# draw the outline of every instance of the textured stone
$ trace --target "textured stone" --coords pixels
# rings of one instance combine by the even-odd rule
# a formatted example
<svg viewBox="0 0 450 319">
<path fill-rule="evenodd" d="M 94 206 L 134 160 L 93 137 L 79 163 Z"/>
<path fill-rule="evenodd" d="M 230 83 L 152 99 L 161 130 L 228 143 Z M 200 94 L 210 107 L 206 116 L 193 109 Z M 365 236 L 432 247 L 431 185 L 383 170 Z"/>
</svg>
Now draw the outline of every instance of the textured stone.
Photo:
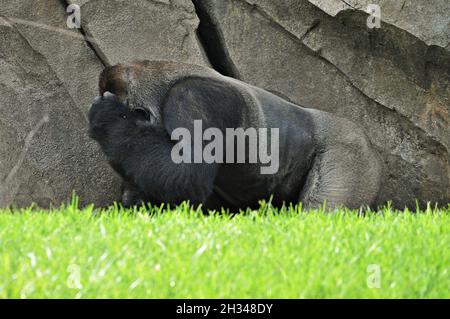
<svg viewBox="0 0 450 319">
<path fill-rule="evenodd" d="M 424 202 L 428 200 L 446 204 L 450 199 L 448 149 L 450 145 L 449 112 L 449 56 L 446 50 L 429 46 L 405 31 L 386 24 L 380 30 L 371 30 L 366 27 L 366 15 L 358 11 L 346 11 L 333 18 L 306 0 L 277 2 L 266 0 L 247 0 L 216 1 L 196 0 L 196 4 L 202 21 L 200 31 L 210 54 L 212 64 L 220 66 L 223 72 L 280 94 L 302 105 L 331 112 L 360 124 L 383 156 L 386 166 L 383 190 L 379 198 L 379 204 L 391 199 L 396 206 L 414 206 L 416 198 Z M 214 62 L 214 58 L 226 61 L 226 66 Z"/>
<path fill-rule="evenodd" d="M 0 207 L 12 204 L 23 206 L 35 203 L 41 206 L 58 205 L 69 200 L 74 190 L 81 198 L 81 203 L 95 203 L 99 205 L 107 205 L 118 195 L 116 178 L 98 151 L 98 147 L 86 135 L 86 120 L 83 112 L 79 109 L 63 83 L 44 56 L 31 46 L 14 24 L 10 24 L 4 19 L 0 17 L 0 43 L 9 43 L 0 47 L 0 112 L 2 116 L 0 120 L 0 181 Z M 48 116 L 48 122 L 44 121 Z"/>
<path fill-rule="evenodd" d="M 29 1 L 3 0 L 0 9 L 0 15 L 7 19 L 26 40 L 32 48 L 44 56 L 51 68 L 56 74 L 68 91 L 74 102 L 82 113 L 86 112 L 93 98 L 97 93 L 97 86 L 98 76 L 103 68 L 103 64 L 89 47 L 82 33 L 75 29 L 68 29 L 67 24 L 67 15 L 62 0 L 43 0 Z"/>
<path fill-rule="evenodd" d="M 93 46 L 106 65 L 112 65 L 123 62 L 135 60 L 153 60 L 157 59 L 174 60 L 196 64 L 205 65 L 205 60 L 195 32 L 198 24 L 198 20 L 192 3 L 187 0 L 158 1 L 136 0 L 131 1 L 123 0 L 69 0 L 68 3 L 79 4 L 81 9 L 82 28 L 91 41 Z"/>
<path fill-rule="evenodd" d="M 369 4 L 375 4 L 380 6 L 382 21 L 407 31 L 427 44 L 439 46 L 445 48 L 450 44 L 450 1 L 446 0 L 350 0 L 308 0 L 329 14 L 335 16 L 344 10 L 356 10 L 366 12 Z"/>
</svg>

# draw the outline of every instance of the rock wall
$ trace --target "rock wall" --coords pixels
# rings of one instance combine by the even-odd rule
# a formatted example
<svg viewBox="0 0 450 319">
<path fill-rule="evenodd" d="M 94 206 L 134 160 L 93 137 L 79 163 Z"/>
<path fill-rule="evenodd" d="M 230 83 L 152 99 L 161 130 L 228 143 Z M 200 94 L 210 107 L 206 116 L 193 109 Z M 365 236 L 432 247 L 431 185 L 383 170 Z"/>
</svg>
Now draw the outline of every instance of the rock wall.
<svg viewBox="0 0 450 319">
<path fill-rule="evenodd" d="M 212 66 L 222 73 L 270 90 L 301 105 L 331 112 L 359 123 L 383 156 L 386 166 L 382 192 L 378 200 L 379 205 L 391 199 L 396 207 L 414 206 L 417 198 L 422 205 L 429 201 L 445 204 L 450 203 L 450 118 L 450 2 L 446 0 L 369 0 L 282 0 L 66 0 L 0 0 L 0 112 L 0 207 L 13 203 L 21 206 L 35 202 L 42 206 L 56 205 L 69 199 L 74 189 L 80 196 L 83 204 L 92 202 L 98 205 L 106 205 L 119 198 L 119 180 L 105 162 L 97 146 L 86 135 L 86 114 L 89 104 L 96 95 L 98 75 L 104 66 L 135 59 L 167 59 Z M 81 6 L 81 30 L 69 29 L 66 24 L 68 3 Z M 381 28 L 368 29 L 366 9 L 368 4 L 378 4 L 381 9 Z"/>
<path fill-rule="evenodd" d="M 136 59 L 172 59 L 207 65 L 196 35 L 198 21 L 193 4 L 189 1 L 123 1 L 115 0 L 69 1 L 81 5 L 82 29 L 68 29 L 66 8 L 69 3 L 59 0 L 0 0 L 0 113 L 0 208 L 12 204 L 24 207 L 34 202 L 41 206 L 58 205 L 70 199 L 74 190 L 80 197 L 81 204 L 107 205 L 120 198 L 120 180 L 106 162 L 97 145 L 87 135 L 87 111 L 98 90 L 98 76 L 105 65 Z"/>
</svg>

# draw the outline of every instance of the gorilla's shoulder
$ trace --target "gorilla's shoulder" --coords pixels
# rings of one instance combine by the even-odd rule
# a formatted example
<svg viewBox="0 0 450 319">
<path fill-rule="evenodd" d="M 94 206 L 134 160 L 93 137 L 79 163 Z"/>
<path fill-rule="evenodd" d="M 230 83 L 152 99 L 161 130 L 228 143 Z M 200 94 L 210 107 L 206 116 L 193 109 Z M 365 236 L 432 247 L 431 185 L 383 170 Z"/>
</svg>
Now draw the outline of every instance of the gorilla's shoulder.
<svg viewBox="0 0 450 319">
<path fill-rule="evenodd" d="M 193 120 L 202 119 L 206 126 L 212 126 L 220 128 L 232 127 L 242 122 L 243 115 L 248 104 L 246 100 L 239 90 L 227 81 L 221 79 L 201 76 L 187 76 L 177 80 L 169 89 L 165 97 L 163 104 L 163 117 L 165 122 L 189 125 Z"/>
</svg>

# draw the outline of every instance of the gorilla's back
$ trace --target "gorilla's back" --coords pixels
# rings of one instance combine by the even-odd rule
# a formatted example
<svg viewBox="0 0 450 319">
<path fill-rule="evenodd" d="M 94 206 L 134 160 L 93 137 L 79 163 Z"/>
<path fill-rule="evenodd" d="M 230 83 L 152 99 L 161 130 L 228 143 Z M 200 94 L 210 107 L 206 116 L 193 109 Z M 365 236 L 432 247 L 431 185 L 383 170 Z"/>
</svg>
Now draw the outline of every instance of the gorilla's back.
<svg viewBox="0 0 450 319">
<path fill-rule="evenodd" d="M 267 199 L 272 196 L 272 203 L 278 206 L 285 202 L 297 202 L 300 195 L 300 190 L 305 181 L 307 172 L 314 155 L 314 127 L 313 120 L 308 110 L 291 103 L 272 93 L 237 80 L 226 78 L 231 83 L 239 87 L 247 96 L 247 100 L 251 99 L 252 114 L 246 127 L 254 127 L 258 129 L 265 129 L 269 132 L 273 129 L 277 129 L 279 134 L 278 142 L 279 162 L 279 170 L 273 174 L 261 175 L 261 166 L 268 166 L 260 162 L 256 164 L 230 165 L 224 165 L 217 179 L 217 183 L 222 186 L 227 193 L 232 193 L 243 206 L 257 207 L 259 199 Z M 268 141 L 270 145 L 270 134 L 268 133 Z M 266 147 L 270 150 L 271 146 Z"/>
<path fill-rule="evenodd" d="M 302 107 L 294 104 L 279 96 L 265 90 L 220 74 L 212 69 L 201 66 L 169 61 L 139 61 L 107 68 L 100 77 L 100 93 L 110 91 L 116 94 L 122 102 L 127 102 L 130 108 L 145 106 L 156 119 L 156 123 L 164 124 L 163 113 L 170 114 L 172 119 L 180 119 L 186 125 L 191 125 L 192 115 L 189 111 L 191 106 L 201 104 L 201 108 L 209 114 L 216 109 L 220 116 L 227 115 L 225 109 L 240 117 L 238 127 L 275 130 L 279 133 L 276 147 L 279 151 L 278 164 L 279 170 L 271 174 L 261 174 L 261 168 L 269 166 L 260 162 L 239 164 L 231 163 L 221 164 L 213 184 L 226 197 L 240 207 L 254 207 L 258 205 L 258 200 L 273 196 L 273 203 L 278 205 L 282 202 L 297 202 L 301 200 L 310 205 L 317 206 L 324 200 L 329 199 L 332 204 L 342 203 L 352 207 L 361 202 L 372 202 L 378 191 L 381 164 L 363 131 L 357 125 L 328 113 Z M 215 93 L 208 96 L 208 103 L 205 103 L 205 95 L 202 90 L 211 92 L 214 87 Z M 172 102 L 171 107 L 172 112 L 167 112 L 166 105 L 169 98 Z M 181 87 L 175 100 L 173 87 Z M 225 95 L 216 88 L 222 89 L 231 94 Z M 221 96 L 217 101 L 218 108 L 213 105 L 217 96 Z M 241 104 L 237 108 L 235 103 Z"/>
</svg>

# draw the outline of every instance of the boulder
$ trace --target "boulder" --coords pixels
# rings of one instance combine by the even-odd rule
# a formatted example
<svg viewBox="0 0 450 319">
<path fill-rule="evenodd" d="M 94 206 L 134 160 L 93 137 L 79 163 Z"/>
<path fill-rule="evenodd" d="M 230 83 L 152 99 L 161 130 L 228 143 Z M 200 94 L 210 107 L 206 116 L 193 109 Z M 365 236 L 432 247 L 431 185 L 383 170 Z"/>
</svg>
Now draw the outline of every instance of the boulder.
<svg viewBox="0 0 450 319">
<path fill-rule="evenodd" d="M 0 17 L 3 22 L 0 29 L 1 36 L 9 46 L 1 46 L 0 67 L 0 105 L 2 116 L 0 128 L 0 177 L 1 181 L 0 202 L 1 207 L 13 204 L 23 206 L 35 203 L 41 206 L 58 205 L 69 200 L 74 190 L 80 196 L 81 204 L 94 203 L 101 206 L 109 204 L 119 198 L 120 181 L 106 162 L 97 145 L 88 138 L 86 113 L 91 102 L 97 94 L 98 75 L 103 68 L 103 64 L 89 47 L 80 31 L 67 29 L 65 7 L 59 0 L 20 1 L 4 0 L 0 9 Z"/>
<path fill-rule="evenodd" d="M 188 0 L 155 1 L 139 0 L 68 0 L 72 4 L 78 4 L 81 8 L 81 20 L 82 28 L 92 44 L 97 53 L 108 66 L 127 61 L 148 59 L 149 60 L 160 59 L 181 61 L 196 64 L 205 65 L 205 59 L 197 38 L 196 29 L 199 22 L 193 4 Z"/>
<path fill-rule="evenodd" d="M 381 20 L 408 32 L 424 42 L 428 45 L 436 45 L 450 50 L 450 2 L 446 0 L 419 1 L 415 0 L 351 0 L 307 0 L 318 7 L 328 14 L 334 16 L 345 10 L 353 10 L 367 12 L 369 5 L 378 5 L 381 10 Z"/>
<path fill-rule="evenodd" d="M 45 56 L 31 46 L 25 37 L 19 32 L 15 25 L 0 17 L 0 42 L 9 44 L 0 46 L 0 111 L 2 115 L 0 119 L 0 207 L 12 204 L 19 206 L 27 206 L 33 203 L 46 207 L 63 203 L 70 200 L 73 190 L 79 195 L 83 204 L 92 202 L 98 205 L 107 205 L 116 198 L 119 185 L 114 174 L 98 151 L 98 147 L 91 141 L 87 135 L 85 114 L 74 101 L 69 91 L 48 62 Z"/>
<path fill-rule="evenodd" d="M 59 0 L 45 0 L 27 1 L 3 0 L 0 9 L 0 15 L 8 21 L 23 37 L 29 44 L 31 48 L 42 55 L 60 80 L 81 113 L 85 114 L 98 90 L 96 86 L 99 74 L 104 67 L 102 63 L 88 45 L 82 33 L 78 30 L 67 28 L 66 6 Z"/>
</svg>

